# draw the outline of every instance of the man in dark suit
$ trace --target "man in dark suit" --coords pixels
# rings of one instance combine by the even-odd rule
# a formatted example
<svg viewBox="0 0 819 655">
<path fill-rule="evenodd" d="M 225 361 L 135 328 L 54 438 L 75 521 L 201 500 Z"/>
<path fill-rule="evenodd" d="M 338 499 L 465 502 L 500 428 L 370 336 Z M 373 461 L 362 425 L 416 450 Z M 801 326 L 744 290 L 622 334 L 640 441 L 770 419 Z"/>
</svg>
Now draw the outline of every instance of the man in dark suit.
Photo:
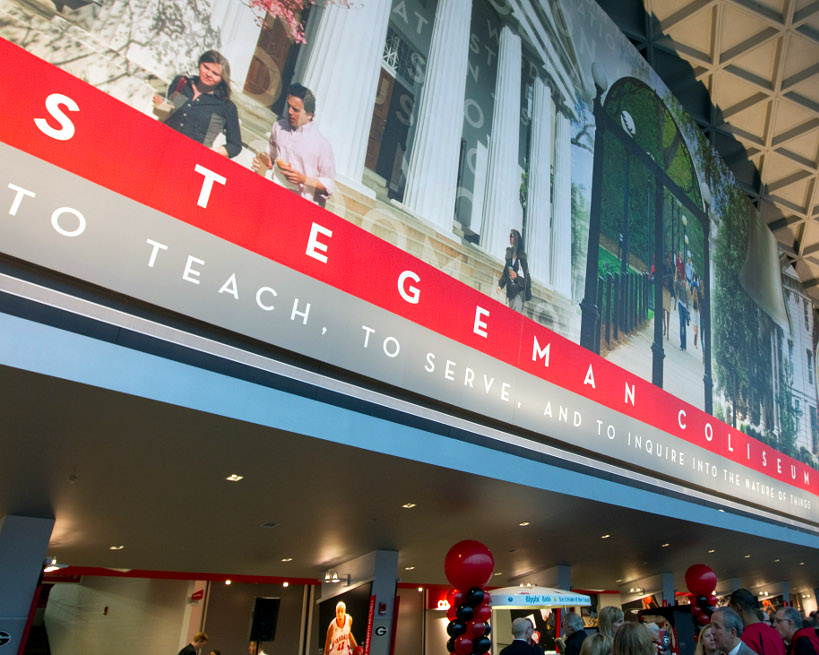
<svg viewBox="0 0 819 655">
<path fill-rule="evenodd" d="M 565 641 L 565 651 L 564 655 L 579 655 L 582 644 L 588 635 L 585 631 L 582 617 L 576 613 L 566 613 L 563 617 L 561 625 L 566 636 Z"/>
<path fill-rule="evenodd" d="M 526 618 L 520 617 L 513 620 L 512 627 L 513 642 L 500 651 L 500 655 L 541 655 L 541 651 L 527 643 L 533 633 L 534 628 L 530 620 Z"/>
<path fill-rule="evenodd" d="M 755 655 L 754 651 L 741 640 L 743 629 L 743 623 L 741 617 L 733 610 L 728 607 L 719 607 L 711 616 L 712 633 L 717 647 L 726 655 Z"/>
</svg>

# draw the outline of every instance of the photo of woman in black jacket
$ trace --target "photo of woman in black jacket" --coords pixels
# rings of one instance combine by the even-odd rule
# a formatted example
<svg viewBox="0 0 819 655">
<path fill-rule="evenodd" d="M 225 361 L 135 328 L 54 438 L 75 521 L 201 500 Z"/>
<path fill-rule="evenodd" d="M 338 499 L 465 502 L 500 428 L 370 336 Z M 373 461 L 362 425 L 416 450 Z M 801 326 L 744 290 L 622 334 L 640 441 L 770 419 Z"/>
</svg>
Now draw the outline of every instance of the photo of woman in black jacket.
<svg viewBox="0 0 819 655">
<path fill-rule="evenodd" d="M 525 300 L 531 299 L 531 284 L 527 256 L 524 250 L 522 236 L 518 230 L 512 229 L 510 233 L 510 246 L 506 250 L 504 269 L 500 278 L 497 290 L 500 294 L 501 289 L 506 289 L 507 303 L 509 307 L 522 314 Z"/>
</svg>

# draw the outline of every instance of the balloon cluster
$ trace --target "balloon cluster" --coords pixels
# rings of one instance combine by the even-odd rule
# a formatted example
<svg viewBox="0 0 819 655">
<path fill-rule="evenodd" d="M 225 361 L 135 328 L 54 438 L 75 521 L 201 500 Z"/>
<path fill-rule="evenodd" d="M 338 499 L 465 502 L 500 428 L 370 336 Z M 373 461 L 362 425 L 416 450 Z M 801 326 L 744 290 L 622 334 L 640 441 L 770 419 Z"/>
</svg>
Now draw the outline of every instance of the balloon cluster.
<svg viewBox="0 0 819 655">
<path fill-rule="evenodd" d="M 491 617 L 490 594 L 483 589 L 491 577 L 494 566 L 493 556 L 486 546 L 479 542 L 471 540 L 465 540 L 454 545 L 447 554 L 445 561 L 445 573 L 448 580 L 456 588 L 447 593 L 448 606 L 447 617 L 450 621 L 447 627 L 447 633 L 450 637 L 447 643 L 448 652 L 460 655 L 483 655 L 489 651 L 491 646 L 489 621 Z"/>
<path fill-rule="evenodd" d="M 696 626 L 703 626 L 708 624 L 718 602 L 718 598 L 714 592 L 717 582 L 716 573 L 709 567 L 702 564 L 694 564 L 686 570 L 685 577 L 686 584 L 691 596 L 691 606 L 692 620 Z"/>
</svg>

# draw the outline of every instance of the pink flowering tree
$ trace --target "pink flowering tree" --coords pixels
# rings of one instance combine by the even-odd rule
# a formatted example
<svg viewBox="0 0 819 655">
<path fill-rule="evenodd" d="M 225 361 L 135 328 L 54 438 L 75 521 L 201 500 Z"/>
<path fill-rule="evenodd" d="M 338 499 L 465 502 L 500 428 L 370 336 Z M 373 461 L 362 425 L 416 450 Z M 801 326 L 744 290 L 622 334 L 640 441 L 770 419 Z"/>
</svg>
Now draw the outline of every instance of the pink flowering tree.
<svg viewBox="0 0 819 655">
<path fill-rule="evenodd" d="M 302 43 L 306 42 L 302 17 L 304 10 L 316 4 L 316 0 L 247 0 L 247 3 L 261 21 L 267 16 L 281 19 L 287 28 L 295 43 Z M 344 7 L 351 7 L 354 3 L 350 0 L 324 0 L 322 4 L 332 4 Z"/>
</svg>

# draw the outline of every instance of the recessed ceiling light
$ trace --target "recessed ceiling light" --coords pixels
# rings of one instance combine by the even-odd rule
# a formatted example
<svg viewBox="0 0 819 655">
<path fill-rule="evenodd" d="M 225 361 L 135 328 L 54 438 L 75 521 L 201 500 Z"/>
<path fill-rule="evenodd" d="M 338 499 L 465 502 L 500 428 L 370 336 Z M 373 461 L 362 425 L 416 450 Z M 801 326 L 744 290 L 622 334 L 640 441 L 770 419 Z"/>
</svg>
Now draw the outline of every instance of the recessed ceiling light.
<svg viewBox="0 0 819 655">
<path fill-rule="evenodd" d="M 406 571 L 410 571 L 415 569 L 415 566 L 408 566 L 404 568 Z"/>
<path fill-rule="evenodd" d="M 665 543 L 661 545 L 662 548 L 669 547 L 670 545 L 669 543 Z"/>
<path fill-rule="evenodd" d="M 232 582 L 230 579 L 226 579 L 228 580 L 225 580 L 224 584 L 227 585 L 231 585 L 231 581 Z"/>
<path fill-rule="evenodd" d="M 408 509 L 414 508 L 416 505 L 416 504 L 412 502 L 409 502 L 402 505 L 403 508 Z"/>
<path fill-rule="evenodd" d="M 519 525 L 523 527 L 530 525 L 530 522 L 526 521 L 522 521 L 524 522 L 520 522 Z"/>
<path fill-rule="evenodd" d="M 601 539 L 607 539 L 611 537 L 611 535 L 609 534 L 605 534 L 601 536 Z"/>
<path fill-rule="evenodd" d="M 774 560 L 775 563 L 780 562 L 780 559 L 778 558 Z"/>
<path fill-rule="evenodd" d="M 118 551 L 124 549 L 125 546 L 123 545 L 113 545 L 109 547 L 109 550 L 116 551 Z"/>
<path fill-rule="evenodd" d="M 288 581 L 284 581 L 282 584 L 283 587 L 289 587 L 289 583 Z"/>
<path fill-rule="evenodd" d="M 804 566 L 805 563 L 804 562 L 800 562 L 799 564 L 800 566 Z"/>
<path fill-rule="evenodd" d="M 502 572 L 495 572 L 494 574 L 495 576 L 499 576 L 502 575 Z"/>
<path fill-rule="evenodd" d="M 622 579 L 618 579 L 617 578 L 616 583 L 621 583 L 622 581 Z"/>
<path fill-rule="evenodd" d="M 715 551 L 715 549 L 712 549 L 708 550 L 709 555 L 710 553 L 714 553 Z"/>
<path fill-rule="evenodd" d="M 226 477 L 226 480 L 229 481 L 233 482 L 237 482 L 243 479 L 243 476 L 235 474 L 231 474 L 230 476 Z"/>
<path fill-rule="evenodd" d="M 288 563 L 286 562 L 290 562 L 294 559 L 291 557 L 281 558 L 281 562 Z"/>
<path fill-rule="evenodd" d="M 746 554 L 744 557 L 747 559 L 751 557 L 751 555 L 750 554 Z"/>
</svg>

